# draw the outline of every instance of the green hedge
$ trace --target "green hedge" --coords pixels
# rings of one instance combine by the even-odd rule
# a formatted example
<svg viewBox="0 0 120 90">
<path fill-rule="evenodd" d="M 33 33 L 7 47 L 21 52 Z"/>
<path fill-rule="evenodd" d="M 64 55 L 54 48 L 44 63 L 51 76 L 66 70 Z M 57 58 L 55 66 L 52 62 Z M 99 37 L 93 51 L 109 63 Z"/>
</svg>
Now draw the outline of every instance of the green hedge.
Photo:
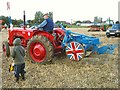
<svg viewBox="0 0 120 90">
<path fill-rule="evenodd" d="M 70 28 L 87 28 L 89 26 L 82 26 L 71 25 L 66 27 Z"/>
</svg>

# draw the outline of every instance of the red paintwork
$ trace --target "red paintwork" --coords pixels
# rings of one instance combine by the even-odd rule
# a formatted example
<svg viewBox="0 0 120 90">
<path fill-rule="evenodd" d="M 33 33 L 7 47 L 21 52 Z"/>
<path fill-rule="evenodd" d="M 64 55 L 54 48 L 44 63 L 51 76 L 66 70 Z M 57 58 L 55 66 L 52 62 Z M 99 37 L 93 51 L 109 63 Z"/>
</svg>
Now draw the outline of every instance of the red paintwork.
<svg viewBox="0 0 120 90">
<path fill-rule="evenodd" d="M 99 27 L 91 27 L 91 30 L 96 31 L 100 31 L 102 29 Z"/>
<path fill-rule="evenodd" d="M 39 63 L 44 61 L 44 60 L 46 56 L 46 50 L 43 45 L 44 44 L 34 42 L 32 44 L 31 42 L 30 49 L 30 55 L 35 62 L 39 62 Z"/>
<path fill-rule="evenodd" d="M 20 37 L 22 40 L 22 44 L 25 48 L 27 46 L 27 42 L 31 37 L 32 39 L 33 33 L 34 35 L 33 30 L 21 28 L 12 28 L 14 29 L 9 29 L 9 35 L 8 39 L 9 41 L 9 45 L 12 46 L 13 44 L 13 40 L 18 37 Z"/>
<path fill-rule="evenodd" d="M 58 35 L 63 35 L 64 36 L 65 34 L 64 30 L 60 29 L 61 28 L 57 28 L 53 31 L 56 33 L 56 38 L 57 38 L 59 39 L 54 40 L 54 36 L 51 34 L 47 32 L 33 29 L 21 28 L 15 28 L 7 30 L 9 31 L 9 35 L 8 39 L 9 41 L 8 42 L 10 46 L 13 46 L 13 43 L 14 39 L 18 37 L 21 38 L 22 44 L 22 46 L 27 47 L 27 44 L 30 38 L 31 39 L 33 36 L 38 35 L 42 35 L 48 38 L 51 43 L 52 43 L 54 48 L 54 52 L 57 53 L 61 51 L 62 50 L 61 41 L 60 41 L 63 37 L 59 38 L 58 37 L 60 36 Z M 42 50 L 42 51 L 37 48 L 42 47 L 44 46 L 41 45 L 43 44 L 33 44 L 36 45 L 32 47 L 31 45 L 32 49 L 33 48 L 35 54 L 33 54 L 39 57 L 38 51 L 39 53 L 44 52 L 45 55 L 45 51 L 44 48 Z M 44 54 L 43 57 L 45 57 Z M 32 56 L 32 53 L 31 54 Z"/>
</svg>

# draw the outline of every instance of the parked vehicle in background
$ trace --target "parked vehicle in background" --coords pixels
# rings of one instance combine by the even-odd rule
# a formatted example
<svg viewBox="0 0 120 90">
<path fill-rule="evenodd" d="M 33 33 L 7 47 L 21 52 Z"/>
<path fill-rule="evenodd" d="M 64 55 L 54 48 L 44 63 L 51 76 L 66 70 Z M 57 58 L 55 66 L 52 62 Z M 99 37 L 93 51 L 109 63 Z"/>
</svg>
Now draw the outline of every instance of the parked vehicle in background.
<svg viewBox="0 0 120 90">
<path fill-rule="evenodd" d="M 117 36 L 115 37 L 120 36 L 120 24 L 113 24 L 112 27 L 107 29 L 106 34 L 107 37 L 113 36 Z"/>
<path fill-rule="evenodd" d="M 100 25 L 92 25 L 87 27 L 91 28 L 87 31 L 89 32 L 90 31 L 100 31 L 101 30 Z"/>
</svg>

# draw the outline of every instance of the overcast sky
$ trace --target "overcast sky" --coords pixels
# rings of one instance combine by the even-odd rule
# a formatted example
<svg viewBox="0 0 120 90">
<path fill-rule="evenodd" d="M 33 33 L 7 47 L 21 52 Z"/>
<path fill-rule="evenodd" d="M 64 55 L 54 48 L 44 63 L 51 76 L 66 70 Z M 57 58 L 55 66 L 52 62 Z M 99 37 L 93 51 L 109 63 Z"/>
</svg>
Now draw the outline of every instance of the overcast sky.
<svg viewBox="0 0 120 90">
<path fill-rule="evenodd" d="M 33 19 L 36 11 L 40 11 L 44 13 L 49 12 L 49 11 L 53 12 L 53 15 L 54 21 L 61 20 L 62 20 L 66 21 L 71 22 L 71 20 L 89 20 L 93 21 L 95 16 L 103 17 L 103 20 L 105 20 L 109 17 L 115 21 L 119 20 L 118 19 L 118 1 L 120 0 L 0 0 L 0 15 L 4 15 L 6 16 L 8 15 L 7 6 L 7 1 L 11 2 L 10 3 L 10 12 L 12 19 L 23 19 L 23 10 L 27 11 L 26 12 L 26 19 Z"/>
</svg>

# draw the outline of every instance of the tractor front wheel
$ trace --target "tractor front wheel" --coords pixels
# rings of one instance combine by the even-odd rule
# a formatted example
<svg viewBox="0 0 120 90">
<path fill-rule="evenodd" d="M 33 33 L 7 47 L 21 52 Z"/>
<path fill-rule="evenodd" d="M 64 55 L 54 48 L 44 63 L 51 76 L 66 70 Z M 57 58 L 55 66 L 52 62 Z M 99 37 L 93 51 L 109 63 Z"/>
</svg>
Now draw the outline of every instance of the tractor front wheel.
<svg viewBox="0 0 120 90">
<path fill-rule="evenodd" d="M 5 57 L 9 57 L 10 55 L 10 50 L 9 45 L 7 41 L 3 41 L 2 46 L 3 54 Z"/>
<path fill-rule="evenodd" d="M 28 42 L 27 49 L 28 56 L 31 61 L 37 63 L 45 63 L 46 61 L 50 61 L 52 59 L 53 55 L 53 45 L 51 43 L 45 36 L 39 35 L 40 36 L 35 36 Z"/>
</svg>

